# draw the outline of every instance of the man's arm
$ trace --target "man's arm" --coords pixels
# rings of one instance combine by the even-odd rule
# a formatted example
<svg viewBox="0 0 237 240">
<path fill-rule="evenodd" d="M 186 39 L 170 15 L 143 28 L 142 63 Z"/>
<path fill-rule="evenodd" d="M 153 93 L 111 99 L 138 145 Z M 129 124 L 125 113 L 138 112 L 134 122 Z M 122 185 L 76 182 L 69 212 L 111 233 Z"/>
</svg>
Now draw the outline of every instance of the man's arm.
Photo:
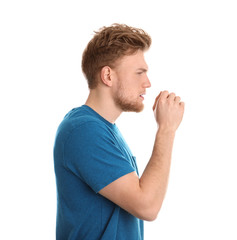
<svg viewBox="0 0 237 240">
<path fill-rule="evenodd" d="M 118 179 L 102 189 L 99 193 L 130 213 L 139 218 L 144 220 L 151 221 L 155 219 L 161 207 L 166 191 L 170 169 L 172 150 L 175 133 L 182 119 L 184 110 L 184 103 L 180 101 L 180 97 L 175 97 L 174 93 L 169 94 L 166 90 L 159 94 L 155 101 L 153 109 L 157 123 L 159 127 L 157 132 L 152 155 L 140 179 L 138 177 L 135 172 L 126 175 Z"/>
</svg>

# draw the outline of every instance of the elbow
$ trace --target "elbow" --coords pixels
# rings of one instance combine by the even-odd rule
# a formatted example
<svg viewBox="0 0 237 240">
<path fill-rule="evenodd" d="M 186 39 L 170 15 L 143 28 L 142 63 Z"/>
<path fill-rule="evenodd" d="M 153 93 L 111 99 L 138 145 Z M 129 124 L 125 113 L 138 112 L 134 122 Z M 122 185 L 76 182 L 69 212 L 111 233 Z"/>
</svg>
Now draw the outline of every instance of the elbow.
<svg viewBox="0 0 237 240">
<path fill-rule="evenodd" d="M 157 216 L 158 215 L 153 214 L 149 214 L 151 215 L 142 216 L 142 218 L 139 218 L 145 221 L 151 222 L 156 220 Z"/>
<path fill-rule="evenodd" d="M 158 211 L 154 209 L 151 210 L 146 213 L 144 213 L 143 218 L 142 220 L 152 222 L 150 221 L 155 221 L 157 218 L 159 211 Z"/>
<path fill-rule="evenodd" d="M 157 219 L 158 213 L 159 212 L 151 214 L 148 216 L 147 217 L 145 220 L 146 221 L 150 221 L 148 222 L 155 221 Z"/>
<path fill-rule="evenodd" d="M 158 216 L 161 206 L 160 204 L 144 206 L 146 204 L 144 204 L 142 208 L 140 210 L 138 218 L 144 220 L 144 221 L 148 221 L 150 222 L 156 220 Z"/>
</svg>

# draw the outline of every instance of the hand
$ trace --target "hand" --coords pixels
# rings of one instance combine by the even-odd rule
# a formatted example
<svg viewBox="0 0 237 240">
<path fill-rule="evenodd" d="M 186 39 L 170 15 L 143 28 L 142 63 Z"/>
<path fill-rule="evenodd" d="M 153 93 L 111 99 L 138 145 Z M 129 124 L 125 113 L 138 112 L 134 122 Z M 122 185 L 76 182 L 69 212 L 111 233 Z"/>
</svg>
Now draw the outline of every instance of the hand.
<svg viewBox="0 0 237 240">
<path fill-rule="evenodd" d="M 180 102 L 181 98 L 180 97 L 175 95 L 175 93 L 170 93 L 170 95 L 168 91 L 163 91 L 156 97 L 153 109 L 155 116 L 156 121 L 159 127 L 159 129 L 162 129 L 166 131 L 176 131 L 180 124 L 182 120 L 184 111 L 184 102 Z"/>
</svg>

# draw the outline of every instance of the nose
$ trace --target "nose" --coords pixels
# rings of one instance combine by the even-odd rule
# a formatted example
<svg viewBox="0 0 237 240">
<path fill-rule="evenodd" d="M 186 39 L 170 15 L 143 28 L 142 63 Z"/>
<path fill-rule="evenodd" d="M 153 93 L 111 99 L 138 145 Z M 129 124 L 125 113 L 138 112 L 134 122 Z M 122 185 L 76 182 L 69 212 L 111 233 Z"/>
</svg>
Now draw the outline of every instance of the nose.
<svg viewBox="0 0 237 240">
<path fill-rule="evenodd" d="M 144 85 L 145 88 L 150 88 L 151 87 L 151 83 L 148 77 L 147 77 L 145 82 Z"/>
</svg>

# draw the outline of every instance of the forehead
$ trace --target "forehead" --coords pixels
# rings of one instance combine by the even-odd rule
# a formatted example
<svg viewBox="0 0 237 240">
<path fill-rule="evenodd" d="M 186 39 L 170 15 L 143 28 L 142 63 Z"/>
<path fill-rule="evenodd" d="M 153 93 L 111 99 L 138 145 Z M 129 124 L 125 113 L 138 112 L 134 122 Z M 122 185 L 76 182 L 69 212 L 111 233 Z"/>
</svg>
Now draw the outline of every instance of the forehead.
<svg viewBox="0 0 237 240">
<path fill-rule="evenodd" d="M 125 56 L 123 57 L 119 60 L 118 61 L 116 65 L 116 68 L 123 68 L 142 69 L 147 69 L 148 71 L 148 66 L 145 60 L 144 56 L 144 52 L 140 50 L 134 53 L 135 54 Z"/>
</svg>

